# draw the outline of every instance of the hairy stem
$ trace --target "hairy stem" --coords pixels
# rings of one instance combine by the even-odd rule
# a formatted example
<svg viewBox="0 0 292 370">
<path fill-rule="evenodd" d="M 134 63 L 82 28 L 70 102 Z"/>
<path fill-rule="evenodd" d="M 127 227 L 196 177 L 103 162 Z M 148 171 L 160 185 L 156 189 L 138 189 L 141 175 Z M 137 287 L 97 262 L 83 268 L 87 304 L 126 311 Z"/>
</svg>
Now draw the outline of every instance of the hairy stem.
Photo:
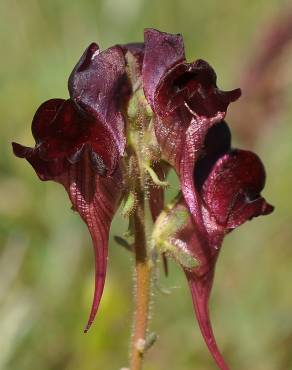
<svg viewBox="0 0 292 370">
<path fill-rule="evenodd" d="M 145 194 L 139 185 L 138 202 L 134 217 L 135 241 L 135 258 L 136 278 L 135 311 L 131 346 L 130 361 L 130 370 L 142 370 L 142 363 L 144 354 L 148 320 L 150 300 L 151 280 L 151 266 L 148 259 L 146 239 L 145 226 Z"/>
</svg>

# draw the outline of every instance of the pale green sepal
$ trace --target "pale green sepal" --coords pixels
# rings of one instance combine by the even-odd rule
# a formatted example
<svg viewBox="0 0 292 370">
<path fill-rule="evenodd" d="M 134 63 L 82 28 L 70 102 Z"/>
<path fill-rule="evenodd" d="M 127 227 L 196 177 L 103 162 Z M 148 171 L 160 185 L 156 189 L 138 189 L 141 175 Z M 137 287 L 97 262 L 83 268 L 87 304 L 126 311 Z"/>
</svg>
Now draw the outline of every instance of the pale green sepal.
<svg viewBox="0 0 292 370">
<path fill-rule="evenodd" d="M 132 191 L 130 191 L 124 200 L 124 202 L 121 213 L 123 217 L 128 217 L 134 212 L 136 204 L 136 196 L 134 192 Z"/>
<path fill-rule="evenodd" d="M 174 204 L 172 204 L 166 210 L 161 213 L 155 223 L 154 228 L 152 235 L 152 244 L 154 248 L 156 248 L 158 253 L 165 253 L 173 258 L 180 264 L 187 269 L 191 269 L 195 268 L 199 266 L 199 261 L 195 257 L 191 255 L 187 248 L 187 246 L 185 242 L 177 237 L 177 233 L 186 225 L 189 219 L 190 215 L 187 209 L 181 208 L 174 209 Z"/>
</svg>

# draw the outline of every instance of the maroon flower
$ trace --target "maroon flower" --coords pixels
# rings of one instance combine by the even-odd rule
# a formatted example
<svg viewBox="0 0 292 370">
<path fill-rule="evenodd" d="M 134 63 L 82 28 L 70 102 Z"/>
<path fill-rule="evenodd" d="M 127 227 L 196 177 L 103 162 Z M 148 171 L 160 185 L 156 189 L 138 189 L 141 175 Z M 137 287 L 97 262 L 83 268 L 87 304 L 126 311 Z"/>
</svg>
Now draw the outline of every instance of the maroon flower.
<svg viewBox="0 0 292 370">
<path fill-rule="evenodd" d="M 217 346 L 213 333 L 209 317 L 208 302 L 213 282 L 216 262 L 225 234 L 253 217 L 270 214 L 274 210 L 260 195 L 265 183 L 265 171 L 260 159 L 252 152 L 241 150 L 231 149 L 228 143 L 230 139 L 229 130 L 225 123 L 218 123 L 210 129 L 205 140 L 205 154 L 197 164 L 194 173 L 194 181 L 199 198 L 200 210 L 204 227 L 204 231 L 199 230 L 194 218 L 190 216 L 186 224 L 175 235 L 175 245 L 178 249 L 189 254 L 198 262 L 198 266 L 192 268 L 182 265 L 190 286 L 194 307 L 201 331 L 208 347 L 221 370 L 227 370 L 228 368 Z M 172 215 L 189 210 L 185 200 L 181 197 L 169 212 L 167 221 L 171 222 Z"/>
<path fill-rule="evenodd" d="M 192 293 L 195 309 L 202 332 L 207 344 L 221 369 L 228 369 L 227 365 L 223 362 L 216 345 L 213 335 L 208 314 L 208 300 L 212 286 L 216 260 L 225 234 L 248 220 L 261 215 L 266 215 L 272 212 L 273 208 L 260 195 L 265 183 L 265 173 L 263 165 L 257 155 L 251 152 L 229 148 L 229 129 L 225 123 L 218 123 L 210 129 L 205 139 L 205 155 L 200 159 L 195 167 L 194 182 L 200 197 L 201 211 L 205 231 L 197 234 L 196 238 L 190 234 L 186 233 L 187 244 L 201 264 L 197 270 L 186 271 Z"/>
<path fill-rule="evenodd" d="M 260 195 L 265 183 L 265 173 L 263 165 L 256 155 L 248 151 L 231 149 L 231 136 L 227 124 L 223 121 L 229 104 L 240 96 L 240 89 L 222 93 L 216 86 L 216 73 L 205 61 L 199 60 L 192 63 L 186 63 L 184 53 L 182 37 L 148 29 L 145 33 L 145 54 L 143 64 L 143 79 L 145 95 L 154 113 L 155 134 L 161 147 L 163 159 L 173 165 L 179 175 L 183 196 L 169 212 L 169 219 L 183 208 L 192 214 L 186 225 L 177 231 L 175 246 L 183 252 L 190 253 L 200 265 L 191 269 L 182 264 L 189 282 L 192 294 L 195 310 L 204 339 L 219 367 L 223 370 L 228 369 L 217 347 L 209 320 L 208 302 L 213 280 L 216 260 L 225 234 L 246 221 L 254 217 L 271 213 L 273 209 Z"/>
<path fill-rule="evenodd" d="M 14 152 L 18 157 L 25 158 L 30 162 L 41 180 L 53 180 L 62 184 L 68 193 L 74 209 L 79 213 L 87 225 L 92 237 L 95 254 L 95 293 L 89 320 L 85 330 L 88 330 L 95 317 L 104 287 L 107 260 L 109 227 L 120 200 L 122 188 L 122 178 L 120 166 L 120 158 L 123 154 L 125 146 L 124 121 L 121 111 L 122 100 L 127 94 L 127 86 L 125 74 L 125 59 L 121 48 L 116 46 L 100 52 L 96 44 L 91 44 L 78 62 L 69 79 L 70 100 L 52 99 L 42 104 L 37 111 L 32 122 L 32 133 L 36 141 L 35 148 L 28 148 L 19 144 L 13 143 Z"/>
<path fill-rule="evenodd" d="M 181 179 L 182 190 L 187 203 L 199 226 L 203 227 L 199 209 L 198 198 L 193 181 L 193 168 L 202 151 L 204 138 L 210 127 L 224 118 L 229 103 L 237 99 L 240 95 L 239 89 L 228 92 L 223 92 L 216 87 L 216 74 L 209 64 L 201 59 L 191 63 L 186 63 L 184 52 L 182 36 L 163 33 L 149 28 L 145 32 L 145 54 L 143 64 L 143 80 L 145 95 L 155 114 L 155 134 L 162 150 L 163 158 L 174 166 Z"/>
</svg>

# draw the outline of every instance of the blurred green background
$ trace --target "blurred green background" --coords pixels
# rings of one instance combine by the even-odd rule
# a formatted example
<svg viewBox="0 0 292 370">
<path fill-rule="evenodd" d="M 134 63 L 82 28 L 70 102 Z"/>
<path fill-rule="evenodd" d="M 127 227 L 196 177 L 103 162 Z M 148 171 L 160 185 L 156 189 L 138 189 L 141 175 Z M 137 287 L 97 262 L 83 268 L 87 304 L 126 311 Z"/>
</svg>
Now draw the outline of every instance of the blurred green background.
<svg viewBox="0 0 292 370">
<path fill-rule="evenodd" d="M 269 23 L 279 14 L 285 14 L 289 2 L 276 0 L 201 1 L 185 0 L 82 0 L 0 0 L 0 38 L 1 42 L 0 95 L 1 127 L 0 145 L 0 370 L 118 370 L 128 364 L 128 352 L 132 313 L 133 272 L 132 257 L 111 239 L 110 248 L 110 260 L 105 291 L 95 324 L 86 336 L 83 332 L 91 302 L 93 285 L 93 264 L 91 242 L 85 226 L 71 210 L 67 196 L 60 186 L 51 182 L 41 183 L 30 166 L 12 155 L 10 141 L 15 141 L 33 146 L 30 128 L 32 116 L 41 102 L 53 97 L 67 97 L 67 77 L 89 42 L 97 41 L 102 48 L 118 43 L 143 40 L 143 27 L 154 27 L 164 31 L 183 34 L 188 59 L 200 57 L 209 61 L 217 71 L 219 87 L 227 90 L 239 86 L 243 68 L 257 50 L 257 39 Z M 214 288 L 210 304 L 211 315 L 217 340 L 232 369 L 243 370 L 292 370 L 292 268 L 292 196 L 292 105 L 288 103 L 292 96 L 292 56 L 290 44 L 281 63 L 285 66 L 286 74 L 282 75 L 287 104 L 275 116 L 269 117 L 269 126 L 262 122 L 252 121 L 251 128 L 255 127 L 253 146 L 265 163 L 268 177 L 264 195 L 277 208 L 273 214 L 246 224 L 227 237 L 219 260 Z M 190 297 L 183 273 L 172 263 L 169 279 L 161 277 L 163 286 L 171 288 L 172 294 L 167 297 L 156 291 L 153 299 L 150 329 L 158 333 L 159 340 L 146 356 L 145 370 L 210 370 L 216 368 L 206 348 L 194 319 Z M 236 102 L 230 113 L 230 121 L 236 144 L 249 148 L 250 143 L 241 136 L 237 121 L 244 126 L 245 110 L 236 107 Z M 125 230 L 124 221 L 117 215 L 110 235 L 120 234 Z M 173 194 L 178 190 L 175 181 L 169 191 Z M 232 124 L 232 115 L 240 118 Z"/>
</svg>

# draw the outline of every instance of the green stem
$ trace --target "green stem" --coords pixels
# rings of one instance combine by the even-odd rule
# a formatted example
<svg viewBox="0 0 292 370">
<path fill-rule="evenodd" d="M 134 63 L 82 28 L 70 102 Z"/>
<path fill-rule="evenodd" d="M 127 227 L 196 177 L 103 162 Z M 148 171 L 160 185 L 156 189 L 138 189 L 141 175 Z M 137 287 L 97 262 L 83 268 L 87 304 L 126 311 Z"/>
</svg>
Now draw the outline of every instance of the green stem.
<svg viewBox="0 0 292 370">
<path fill-rule="evenodd" d="M 135 260 L 136 278 L 135 311 L 131 346 L 130 361 L 130 370 L 141 370 L 144 354 L 148 322 L 150 301 L 151 281 L 151 265 L 148 258 L 146 237 L 145 224 L 145 194 L 140 183 L 138 189 L 138 200 L 134 217 L 134 228 L 135 238 L 134 242 L 135 246 Z"/>
</svg>

